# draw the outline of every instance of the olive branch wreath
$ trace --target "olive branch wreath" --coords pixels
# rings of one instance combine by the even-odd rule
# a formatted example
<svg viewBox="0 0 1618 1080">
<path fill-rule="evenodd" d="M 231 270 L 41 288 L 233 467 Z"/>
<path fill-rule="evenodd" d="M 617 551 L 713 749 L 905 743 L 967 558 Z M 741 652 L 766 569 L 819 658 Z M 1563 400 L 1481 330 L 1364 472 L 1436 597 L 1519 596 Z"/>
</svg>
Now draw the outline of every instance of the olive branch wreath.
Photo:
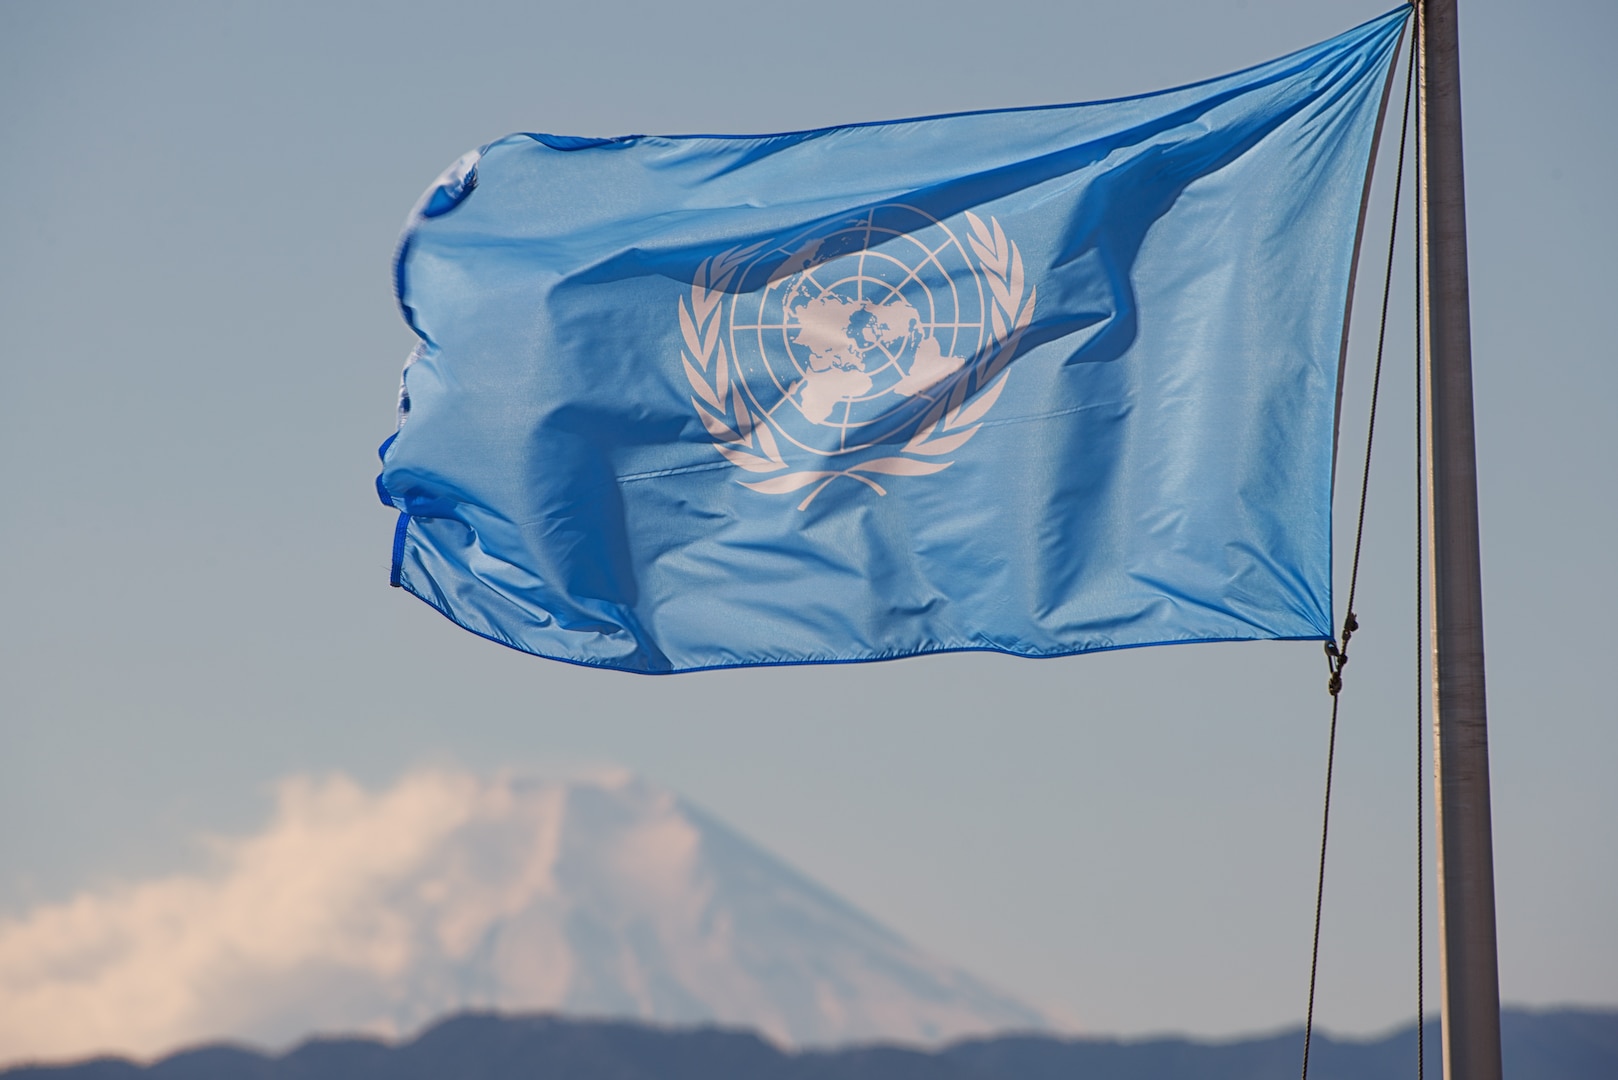
<svg viewBox="0 0 1618 1080">
<path fill-rule="evenodd" d="M 1024 297 L 1025 276 L 1021 254 L 992 216 L 989 225 L 968 210 L 969 243 L 988 281 L 991 293 L 989 336 L 977 355 L 953 381 L 949 394 L 939 397 L 898 455 L 869 459 L 839 470 L 798 470 L 752 482 L 737 480 L 744 487 L 767 494 L 783 494 L 815 485 L 797 507 L 804 511 L 827 486 L 841 477 L 857 480 L 884 497 L 887 490 L 867 474 L 909 476 L 938 473 L 955 463 L 925 459 L 953 453 L 973 437 L 1006 385 L 1006 369 L 1031 321 L 1038 289 L 1029 287 Z M 754 415 L 730 366 L 732 361 L 720 336 L 719 306 L 740 265 L 763 245 L 728 250 L 701 262 L 697 268 L 689 299 L 679 303 L 679 317 L 685 351 L 681 353 L 682 367 L 693 392 L 692 405 L 717 451 L 732 464 L 753 473 L 777 473 L 790 468 L 765 417 Z"/>
</svg>

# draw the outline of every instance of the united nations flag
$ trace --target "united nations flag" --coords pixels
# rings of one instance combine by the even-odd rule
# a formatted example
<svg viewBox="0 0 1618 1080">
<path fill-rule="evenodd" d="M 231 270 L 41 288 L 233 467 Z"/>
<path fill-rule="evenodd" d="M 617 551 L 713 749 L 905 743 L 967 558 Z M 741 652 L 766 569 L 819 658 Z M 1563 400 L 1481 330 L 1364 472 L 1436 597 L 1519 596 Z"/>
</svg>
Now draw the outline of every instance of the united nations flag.
<svg viewBox="0 0 1618 1080">
<path fill-rule="evenodd" d="M 423 196 L 401 242 L 396 269 L 401 307 L 420 340 L 404 372 L 398 432 L 385 443 L 379 493 L 399 511 L 392 579 L 474 633 L 541 656 L 650 674 L 749 664 L 861 661 L 967 648 L 1040 656 L 1176 641 L 1331 638 L 1330 552 L 1333 433 L 1346 308 L 1379 117 L 1408 7 L 1323 44 L 1248 71 L 1177 90 L 1098 104 L 973 113 L 768 136 L 508 137 L 460 160 Z"/>
</svg>

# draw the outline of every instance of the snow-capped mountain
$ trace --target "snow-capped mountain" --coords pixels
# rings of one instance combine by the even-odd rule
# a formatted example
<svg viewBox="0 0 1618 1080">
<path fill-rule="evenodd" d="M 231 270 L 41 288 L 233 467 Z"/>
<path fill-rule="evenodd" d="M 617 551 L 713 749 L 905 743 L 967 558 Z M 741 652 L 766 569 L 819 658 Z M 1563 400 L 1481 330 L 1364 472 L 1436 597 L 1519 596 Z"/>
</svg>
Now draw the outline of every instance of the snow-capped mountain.
<svg viewBox="0 0 1618 1080">
<path fill-rule="evenodd" d="M 205 1038 L 232 1037 L 276 1046 L 316 1030 L 402 1034 L 457 1009 L 543 1010 L 674 1023 L 709 1021 L 752 1027 L 789 1046 L 881 1039 L 927 1042 L 969 1034 L 1044 1026 L 1041 1014 L 920 951 L 687 802 L 626 774 L 564 783 L 433 770 L 410 775 L 389 790 L 370 794 L 343 777 L 289 780 L 266 831 L 222 846 L 223 863 L 215 874 L 169 878 L 76 898 L 0 924 L 0 1061 L 106 1050 L 148 1054 Z"/>
</svg>

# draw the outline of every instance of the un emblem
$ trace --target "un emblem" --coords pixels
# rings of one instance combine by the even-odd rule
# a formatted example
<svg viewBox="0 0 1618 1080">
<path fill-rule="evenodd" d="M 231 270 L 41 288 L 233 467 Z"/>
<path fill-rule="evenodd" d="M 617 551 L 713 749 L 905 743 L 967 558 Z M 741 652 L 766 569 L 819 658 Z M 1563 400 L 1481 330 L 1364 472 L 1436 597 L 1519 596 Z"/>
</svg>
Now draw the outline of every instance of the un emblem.
<svg viewBox="0 0 1618 1080">
<path fill-rule="evenodd" d="M 809 489 L 797 508 L 804 510 L 837 479 L 853 480 L 884 496 L 878 477 L 928 475 L 949 468 L 948 457 L 972 438 L 1005 387 L 1008 365 L 1032 319 L 1036 289 L 1025 286 L 1022 256 L 993 217 L 987 222 L 967 211 L 965 242 L 945 223 L 910 205 L 889 204 L 772 246 L 758 244 L 721 253 L 699 264 L 689 296 L 679 304 L 683 369 L 693 392 L 692 404 L 719 455 L 748 473 L 773 475 L 739 484 L 771 496 Z"/>
</svg>

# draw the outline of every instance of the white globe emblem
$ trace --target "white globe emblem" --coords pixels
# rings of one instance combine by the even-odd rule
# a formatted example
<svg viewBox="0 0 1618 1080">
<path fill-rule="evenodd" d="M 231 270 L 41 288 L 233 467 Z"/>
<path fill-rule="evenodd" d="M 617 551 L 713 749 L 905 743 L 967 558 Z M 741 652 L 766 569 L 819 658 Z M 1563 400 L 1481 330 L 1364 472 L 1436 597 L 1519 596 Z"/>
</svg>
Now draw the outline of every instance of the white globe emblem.
<svg viewBox="0 0 1618 1080">
<path fill-rule="evenodd" d="M 938 219 L 907 205 L 887 205 L 757 254 L 740 277 L 745 286 L 730 303 L 729 338 L 738 376 L 753 406 L 790 442 L 822 456 L 849 453 L 904 435 L 964 376 L 983 349 L 986 328 L 984 288 L 966 246 Z"/>
<path fill-rule="evenodd" d="M 965 240 L 942 221 L 915 207 L 891 203 L 791 238 L 728 249 L 701 260 L 678 307 L 680 360 L 696 421 L 716 452 L 744 474 L 735 480 L 756 492 L 777 496 L 806 490 L 797 508 L 805 511 L 827 488 L 862 486 L 884 497 L 890 478 L 925 476 L 945 471 L 982 426 L 1009 379 L 1008 367 L 1033 319 L 1037 290 L 1025 274 L 1022 257 L 997 220 L 965 211 Z"/>
</svg>

